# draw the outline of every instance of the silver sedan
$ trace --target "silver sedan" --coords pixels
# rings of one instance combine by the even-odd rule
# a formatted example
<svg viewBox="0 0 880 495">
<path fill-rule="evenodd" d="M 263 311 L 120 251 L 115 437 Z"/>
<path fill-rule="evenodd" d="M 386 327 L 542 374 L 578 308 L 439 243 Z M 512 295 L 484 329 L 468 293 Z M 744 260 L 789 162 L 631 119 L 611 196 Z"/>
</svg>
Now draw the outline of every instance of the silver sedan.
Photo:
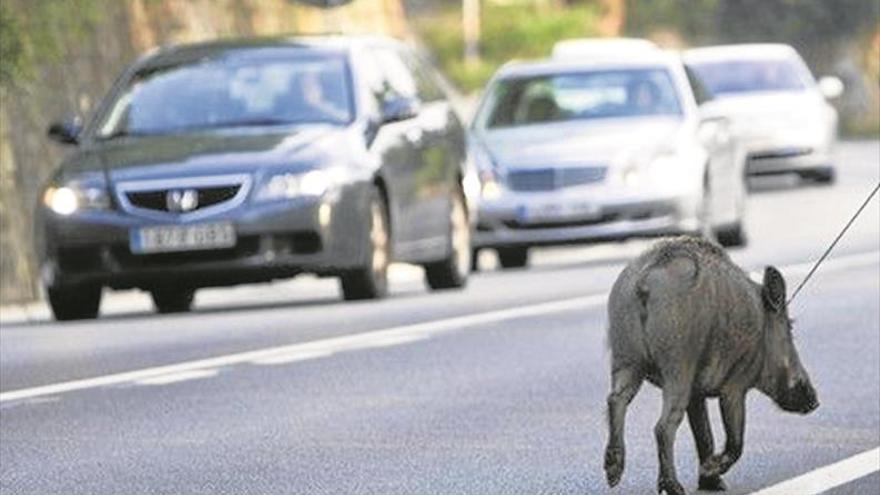
<svg viewBox="0 0 880 495">
<path fill-rule="evenodd" d="M 502 267 L 525 266 L 530 246 L 564 244 L 688 233 L 715 235 L 723 245 L 741 245 L 746 241 L 742 226 L 744 207 L 743 155 L 727 128 L 729 120 L 712 111 L 712 102 L 701 101 L 678 56 L 658 50 L 645 50 L 618 60 L 585 61 L 572 58 L 510 64 L 502 68 L 492 79 L 472 123 L 471 148 L 481 176 L 482 188 L 475 247 L 497 249 Z"/>
</svg>

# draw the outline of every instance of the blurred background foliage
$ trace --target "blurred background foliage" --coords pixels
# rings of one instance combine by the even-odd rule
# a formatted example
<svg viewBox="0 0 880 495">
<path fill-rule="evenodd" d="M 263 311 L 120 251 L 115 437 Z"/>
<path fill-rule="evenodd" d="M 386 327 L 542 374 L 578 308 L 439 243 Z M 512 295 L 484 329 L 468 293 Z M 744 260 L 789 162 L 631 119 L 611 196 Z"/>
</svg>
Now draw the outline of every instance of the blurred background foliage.
<svg viewBox="0 0 880 495">
<path fill-rule="evenodd" d="M 480 59 L 473 66 L 466 64 L 462 56 L 464 49 L 461 2 L 434 2 L 439 5 L 430 13 L 425 12 L 413 18 L 412 26 L 428 46 L 444 71 L 465 92 L 479 90 L 499 66 L 512 59 L 525 59 L 545 57 L 550 51 L 554 43 L 565 38 L 596 36 L 601 7 L 598 2 L 575 2 L 525 1 L 508 0 L 503 2 L 487 1 L 482 4 Z"/>
<path fill-rule="evenodd" d="M 664 47 L 679 48 L 701 44 L 754 41 L 791 43 L 802 52 L 816 74 L 835 74 L 843 79 L 848 89 L 839 103 L 844 134 L 880 134 L 880 0 L 478 0 L 481 11 L 479 57 L 465 64 L 461 0 L 354 0 L 342 7 L 324 11 L 296 0 L 1 0 L 0 5 L 0 301 L 26 300 L 37 296 L 36 268 L 31 247 L 31 219 L 40 186 L 68 150 L 49 143 L 44 134 L 49 122 L 67 116 L 86 116 L 126 65 L 155 46 L 223 37 L 327 32 L 387 34 L 414 40 L 426 48 L 440 68 L 465 95 L 476 93 L 499 65 L 513 58 L 546 57 L 555 41 L 571 37 L 622 36 L 648 37 Z"/>
</svg>

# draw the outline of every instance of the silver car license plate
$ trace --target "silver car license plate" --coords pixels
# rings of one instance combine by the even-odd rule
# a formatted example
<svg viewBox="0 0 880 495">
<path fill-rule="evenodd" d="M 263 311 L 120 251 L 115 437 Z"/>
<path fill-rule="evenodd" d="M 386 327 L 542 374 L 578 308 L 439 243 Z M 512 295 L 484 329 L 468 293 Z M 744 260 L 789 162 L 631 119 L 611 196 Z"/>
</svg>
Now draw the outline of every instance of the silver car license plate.
<svg viewBox="0 0 880 495">
<path fill-rule="evenodd" d="M 549 203 L 523 206 L 520 210 L 520 221 L 527 222 L 542 222 L 565 221 L 577 219 L 592 219 L 599 215 L 600 209 L 597 204 L 585 202 L 568 202 L 564 203 Z"/>
<path fill-rule="evenodd" d="M 227 222 L 190 225 L 157 226 L 134 229 L 130 232 L 130 247 L 132 252 L 142 254 L 168 252 L 220 249 L 234 247 L 236 243 L 236 235 L 233 225 Z"/>
</svg>

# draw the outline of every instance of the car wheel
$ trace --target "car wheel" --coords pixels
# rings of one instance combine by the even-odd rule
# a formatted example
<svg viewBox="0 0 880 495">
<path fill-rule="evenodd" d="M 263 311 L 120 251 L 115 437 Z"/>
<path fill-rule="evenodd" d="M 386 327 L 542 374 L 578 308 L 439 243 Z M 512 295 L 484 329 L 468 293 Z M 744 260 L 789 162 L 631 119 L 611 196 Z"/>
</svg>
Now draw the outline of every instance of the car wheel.
<svg viewBox="0 0 880 495">
<path fill-rule="evenodd" d="M 74 286 L 51 288 L 47 290 L 48 301 L 55 319 L 59 321 L 65 321 L 87 319 L 93 319 L 98 316 L 102 292 L 102 287 L 94 285 Z"/>
<path fill-rule="evenodd" d="M 470 239 L 470 227 L 462 194 L 455 194 L 452 200 L 452 206 L 450 214 L 450 231 L 449 235 L 451 247 L 451 253 L 449 257 L 439 262 L 430 264 L 425 266 L 426 281 L 429 287 L 434 290 L 460 288 L 465 286 L 472 263 L 472 251 Z"/>
<path fill-rule="evenodd" d="M 505 248 L 498 248 L 497 251 L 499 262 L 503 269 L 507 269 L 522 268 L 527 266 L 529 253 L 528 248 L 522 247 L 507 247 Z"/>
<path fill-rule="evenodd" d="M 744 227 L 741 222 L 737 222 L 731 225 L 722 227 L 715 231 L 715 236 L 721 246 L 726 247 L 744 247 L 747 243 L 747 238 Z"/>
<path fill-rule="evenodd" d="M 389 233 L 387 208 L 378 190 L 374 189 L 371 194 L 369 210 L 370 214 L 370 227 L 369 234 L 363 242 L 368 254 L 368 265 L 344 274 L 340 278 L 342 292 L 345 300 L 379 299 L 386 296 L 388 291 L 387 271 L 390 260 L 390 237 Z"/>
<path fill-rule="evenodd" d="M 150 291 L 154 306 L 158 312 L 164 314 L 186 312 L 190 310 L 194 301 L 195 289 L 169 288 L 164 288 L 162 289 L 155 289 Z"/>
</svg>

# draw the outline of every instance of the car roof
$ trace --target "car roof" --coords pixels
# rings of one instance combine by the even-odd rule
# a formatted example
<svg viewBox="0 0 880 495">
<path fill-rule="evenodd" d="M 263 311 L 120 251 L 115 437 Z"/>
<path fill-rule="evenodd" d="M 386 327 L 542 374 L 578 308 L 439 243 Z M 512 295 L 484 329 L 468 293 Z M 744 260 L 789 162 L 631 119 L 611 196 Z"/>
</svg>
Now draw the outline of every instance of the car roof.
<svg viewBox="0 0 880 495">
<path fill-rule="evenodd" d="M 354 48 L 360 46 L 378 46 L 399 47 L 403 46 L 402 42 L 389 37 L 370 35 L 349 35 L 321 34 L 319 35 L 298 35 L 267 37 L 239 38 L 224 39 L 193 43 L 165 46 L 148 53 L 142 58 L 141 63 L 146 66 L 161 65 L 181 63 L 221 53 L 225 51 L 241 49 L 278 48 L 301 48 L 328 54 L 346 54 Z"/>
<path fill-rule="evenodd" d="M 500 79 L 558 74 L 581 71 L 606 70 L 653 67 L 664 67 L 668 68 L 681 61 L 675 53 L 659 50 L 652 50 L 634 51 L 623 57 L 566 57 L 529 61 L 516 61 L 508 63 L 500 68 L 496 76 Z"/>
<path fill-rule="evenodd" d="M 618 57 L 622 55 L 637 53 L 646 50 L 659 50 L 659 47 L 649 40 L 637 38 L 574 38 L 560 41 L 555 44 L 552 51 L 552 58 L 587 57 Z"/>
<path fill-rule="evenodd" d="M 684 51 L 683 56 L 688 63 L 695 63 L 717 61 L 750 59 L 761 60 L 777 60 L 790 58 L 797 55 L 796 50 L 787 44 L 767 43 L 756 43 L 754 44 L 742 44 L 720 45 L 695 48 Z"/>
</svg>

